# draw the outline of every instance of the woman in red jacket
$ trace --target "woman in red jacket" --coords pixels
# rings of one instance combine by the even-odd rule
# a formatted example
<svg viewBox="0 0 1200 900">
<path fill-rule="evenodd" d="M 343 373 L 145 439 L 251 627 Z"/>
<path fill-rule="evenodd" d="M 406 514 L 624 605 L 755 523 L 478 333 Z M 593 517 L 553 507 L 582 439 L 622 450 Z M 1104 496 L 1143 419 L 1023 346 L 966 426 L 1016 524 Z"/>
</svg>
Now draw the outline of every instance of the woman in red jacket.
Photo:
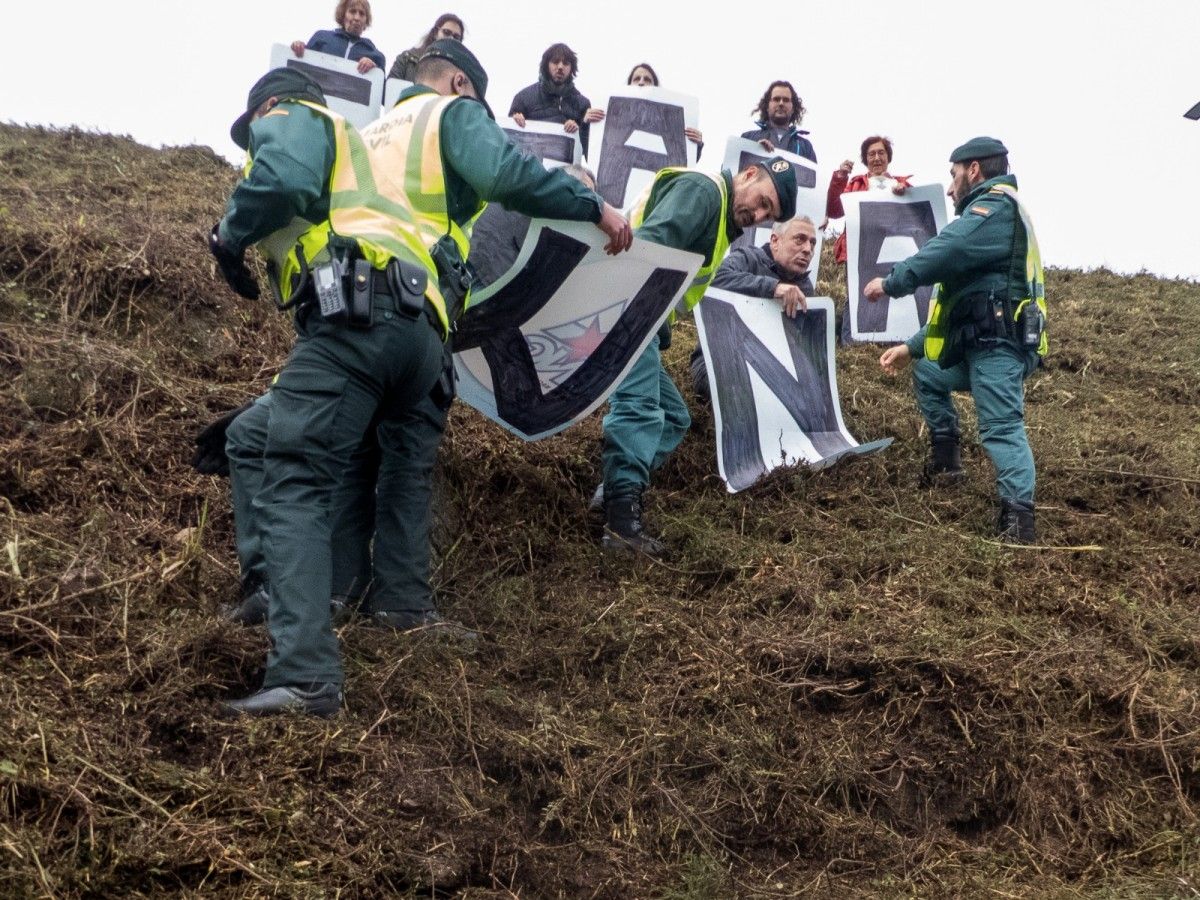
<svg viewBox="0 0 1200 900">
<path fill-rule="evenodd" d="M 849 177 L 854 165 L 851 160 L 844 161 L 832 177 L 827 196 L 827 217 L 832 218 L 842 218 L 845 214 L 841 198 L 843 193 L 871 190 L 891 190 L 894 194 L 902 195 L 910 185 L 909 176 L 893 176 L 887 171 L 893 156 L 892 144 L 888 138 L 874 134 L 862 142 L 860 154 L 863 163 L 867 168 L 867 173 Z M 847 260 L 846 237 L 844 231 L 838 238 L 835 248 L 836 262 L 843 263 Z"/>
</svg>

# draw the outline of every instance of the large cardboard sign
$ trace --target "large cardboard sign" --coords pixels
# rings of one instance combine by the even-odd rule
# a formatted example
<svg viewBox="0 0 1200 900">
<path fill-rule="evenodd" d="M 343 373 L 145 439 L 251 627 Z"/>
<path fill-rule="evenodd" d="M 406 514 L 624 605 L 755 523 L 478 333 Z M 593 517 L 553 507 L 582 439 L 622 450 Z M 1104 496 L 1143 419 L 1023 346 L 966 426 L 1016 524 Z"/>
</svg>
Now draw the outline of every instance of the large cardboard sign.
<svg viewBox="0 0 1200 900">
<path fill-rule="evenodd" d="M 798 186 L 796 216 L 808 216 L 816 226 L 818 243 L 815 249 L 810 275 L 815 285 L 818 279 L 823 235 L 820 227 L 825 219 L 825 215 L 828 175 L 809 159 L 779 149 L 769 153 L 757 142 L 737 137 L 730 137 L 727 142 L 723 166 L 735 174 L 750 165 L 778 156 L 788 160 L 795 168 Z M 773 222 L 766 222 L 759 226 L 745 229 L 742 236 L 733 242 L 734 247 L 746 244 L 761 245 L 768 240 Z"/>
<path fill-rule="evenodd" d="M 384 88 L 384 94 L 383 105 L 385 108 L 385 112 L 390 110 L 399 99 L 402 92 L 413 85 L 413 82 L 402 79 L 391 77 L 385 79 Z"/>
<path fill-rule="evenodd" d="M 943 187 L 935 184 L 911 187 L 901 196 L 888 191 L 868 191 L 843 194 L 842 201 L 846 213 L 848 310 L 851 340 L 862 342 L 893 342 L 907 340 L 927 322 L 932 286 L 920 287 L 914 295 L 868 301 L 863 294 L 864 286 L 876 277 L 887 277 L 894 264 L 914 254 L 946 225 L 947 218 Z"/>
<path fill-rule="evenodd" d="M 606 238 L 593 224 L 532 220 L 523 248 L 510 272 L 475 296 L 457 324 L 454 345 L 459 398 L 528 442 L 555 434 L 594 411 L 619 384 L 689 286 L 703 260 L 694 254 L 635 240 L 630 251 L 611 258 L 602 251 Z"/>
<path fill-rule="evenodd" d="M 546 169 L 582 163 L 582 147 L 578 134 L 569 134 L 563 131 L 563 124 L 548 122 L 527 120 L 525 127 L 519 126 L 510 118 L 497 120 L 509 138 L 516 146 L 541 160 Z"/>
<path fill-rule="evenodd" d="M 698 332 L 706 359 L 716 427 L 718 469 L 731 494 L 751 486 L 775 468 L 803 463 L 820 470 L 845 457 L 869 454 L 891 445 L 892 437 L 861 445 L 850 435 L 842 418 L 834 362 L 834 304 L 830 298 L 808 298 L 808 311 L 789 319 L 778 302 L 710 289 L 695 311 Z"/>
<path fill-rule="evenodd" d="M 319 84 L 325 95 L 328 107 L 343 116 L 359 129 L 380 116 L 383 93 L 384 72 L 376 66 L 365 74 L 357 72 L 357 62 L 329 54 L 306 50 L 303 57 L 297 57 L 288 45 L 273 44 L 270 62 L 272 68 L 293 68 L 301 70 Z"/>
<path fill-rule="evenodd" d="M 615 208 L 624 209 L 635 201 L 660 169 L 669 166 L 693 166 L 697 160 L 697 147 L 684 134 L 685 127 L 698 128 L 698 101 L 695 97 L 655 87 L 629 87 L 608 96 L 605 119 L 591 126 L 589 160 L 594 163 L 597 176 L 597 192 Z"/>
</svg>

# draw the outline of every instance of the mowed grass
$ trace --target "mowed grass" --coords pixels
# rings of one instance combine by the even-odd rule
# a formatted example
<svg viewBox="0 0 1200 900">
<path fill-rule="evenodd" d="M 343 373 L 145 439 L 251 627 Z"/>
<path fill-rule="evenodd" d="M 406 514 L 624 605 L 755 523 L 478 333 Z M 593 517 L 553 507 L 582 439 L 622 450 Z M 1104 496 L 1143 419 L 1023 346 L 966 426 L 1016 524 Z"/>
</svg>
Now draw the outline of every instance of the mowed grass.
<svg viewBox="0 0 1200 900">
<path fill-rule="evenodd" d="M 461 404 L 453 412 L 437 475 L 436 582 L 442 610 L 484 634 L 477 650 L 344 628 L 348 709 L 337 721 L 228 722 L 215 717 L 217 701 L 258 685 L 267 635 L 222 624 L 215 613 L 238 592 L 227 483 L 190 471 L 191 435 L 214 416 L 263 390 L 291 346 L 287 323 L 269 307 L 235 298 L 214 275 L 203 241 L 237 175 L 205 149 L 147 150 L 122 137 L 0 126 L 0 789 L 0 892 L 9 897 L 114 895 L 579 897 L 1191 897 L 1200 892 L 1200 564 L 1199 285 L 1138 275 L 1051 270 L 1051 358 L 1027 383 L 1028 426 L 1039 468 L 1039 548 L 1008 548 L 993 542 L 993 477 L 965 399 L 967 482 L 937 493 L 919 485 L 926 443 L 906 379 L 886 379 L 870 346 L 838 350 L 838 371 L 846 423 L 859 440 L 895 436 L 887 452 L 818 473 L 788 469 L 733 497 L 717 478 L 711 414 L 693 404 L 694 428 L 649 495 L 649 514 L 674 551 L 661 565 L 604 559 L 585 506 L 599 475 L 598 418 L 543 443 L 524 445 Z M 667 362 L 682 386 L 695 330 L 682 323 Z M 827 255 L 821 292 L 845 300 L 838 270 Z"/>
</svg>

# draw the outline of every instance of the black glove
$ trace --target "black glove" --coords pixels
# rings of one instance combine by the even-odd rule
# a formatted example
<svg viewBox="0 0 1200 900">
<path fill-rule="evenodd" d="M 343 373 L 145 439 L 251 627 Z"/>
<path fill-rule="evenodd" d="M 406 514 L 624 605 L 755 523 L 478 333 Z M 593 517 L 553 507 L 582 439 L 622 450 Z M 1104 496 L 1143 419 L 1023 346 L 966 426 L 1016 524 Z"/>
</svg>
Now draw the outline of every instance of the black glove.
<svg viewBox="0 0 1200 900">
<path fill-rule="evenodd" d="M 226 432 L 231 423 L 241 414 L 252 407 L 252 402 L 224 414 L 199 432 L 195 439 L 196 450 L 191 465 L 199 474 L 212 474 L 228 477 L 229 467 L 226 451 Z"/>
<path fill-rule="evenodd" d="M 209 237 L 209 247 L 225 280 L 238 295 L 254 301 L 260 297 L 259 284 L 246 266 L 242 255 L 232 253 L 219 239 L 219 224 L 214 225 Z"/>
</svg>

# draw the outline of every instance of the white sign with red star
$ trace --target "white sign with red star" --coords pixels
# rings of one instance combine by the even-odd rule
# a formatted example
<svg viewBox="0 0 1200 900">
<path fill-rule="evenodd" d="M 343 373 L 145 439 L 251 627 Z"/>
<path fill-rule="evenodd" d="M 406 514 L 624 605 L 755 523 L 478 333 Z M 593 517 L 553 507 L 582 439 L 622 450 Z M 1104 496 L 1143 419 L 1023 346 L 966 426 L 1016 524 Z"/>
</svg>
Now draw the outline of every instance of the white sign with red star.
<svg viewBox="0 0 1200 900">
<path fill-rule="evenodd" d="M 613 257 L 604 253 L 605 236 L 591 224 L 534 220 L 512 269 L 476 295 L 458 322 L 454 342 L 459 398 L 526 440 L 536 440 L 560 431 L 594 411 L 619 384 L 690 285 L 703 259 L 698 255 L 636 240 L 629 251 Z"/>
</svg>

